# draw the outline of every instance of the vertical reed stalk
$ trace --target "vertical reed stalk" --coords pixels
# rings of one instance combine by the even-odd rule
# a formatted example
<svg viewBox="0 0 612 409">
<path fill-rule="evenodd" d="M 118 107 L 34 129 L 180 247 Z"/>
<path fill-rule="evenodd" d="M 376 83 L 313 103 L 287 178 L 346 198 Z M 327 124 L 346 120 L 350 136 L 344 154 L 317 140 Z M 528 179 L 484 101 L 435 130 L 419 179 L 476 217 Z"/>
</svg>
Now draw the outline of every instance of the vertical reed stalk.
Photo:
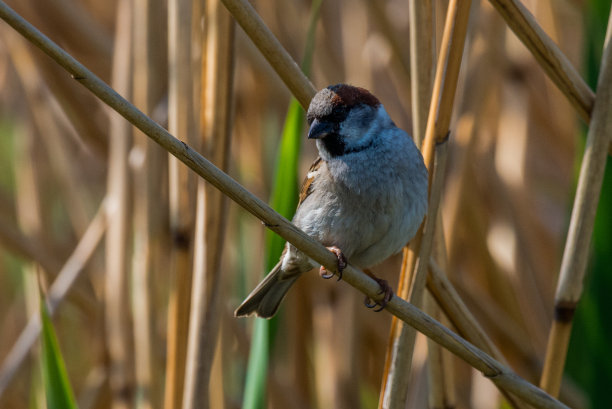
<svg viewBox="0 0 612 409">
<path fill-rule="evenodd" d="M 587 137 L 569 229 L 561 266 L 555 301 L 555 316 L 549 336 L 545 363 L 540 383 L 542 388 L 548 391 L 552 396 L 557 396 L 559 392 L 565 363 L 575 309 L 581 297 L 584 279 L 597 208 L 599 201 L 607 157 L 607 150 L 612 137 L 612 42 L 612 12 L 608 24 L 600 69 L 593 113 Z"/>
<path fill-rule="evenodd" d="M 448 409 L 456 407 L 454 388 L 454 378 L 452 361 L 452 357 L 442 348 L 437 344 L 429 339 L 427 339 L 428 359 L 428 384 L 429 398 L 428 400 L 430 409 Z M 440 309 L 431 295 L 425 293 L 424 302 L 424 307 L 428 314 L 440 321 L 444 323 L 443 317 Z"/>
<path fill-rule="evenodd" d="M 131 154 L 134 179 L 134 197 L 132 273 L 132 306 L 134 313 L 134 342 L 138 347 L 134 350 L 135 385 L 139 408 L 146 409 L 160 406 L 161 395 L 158 379 L 155 375 L 161 369 L 154 358 L 156 346 L 153 328 L 153 282 L 162 267 L 159 262 L 161 226 L 162 222 L 161 210 L 166 208 L 161 205 L 164 165 L 164 152 L 140 131 L 134 133 L 134 143 Z M 150 116 L 161 98 L 165 88 L 165 41 L 166 37 L 163 6 L 160 2 L 148 0 L 134 0 L 133 31 L 134 35 L 133 92 L 134 104 Z"/>
<path fill-rule="evenodd" d="M 108 232 L 106 240 L 105 312 L 107 344 L 109 359 L 109 382 L 112 390 L 112 409 L 126 409 L 132 407 L 132 394 L 131 385 L 132 379 L 130 357 L 134 355 L 130 344 L 129 309 L 129 299 L 127 285 L 127 256 L 129 248 L 128 234 L 130 221 L 128 155 L 131 143 L 132 127 L 119 116 L 112 114 L 111 119 L 107 190 L 108 194 Z M 121 93 L 129 96 L 131 92 L 131 18 L 133 10 L 130 0 L 123 0 L 118 3 L 115 44 L 115 54 L 113 58 L 113 86 Z"/>
<path fill-rule="evenodd" d="M 41 207 L 42 201 L 40 187 L 40 179 L 36 168 L 39 163 L 35 140 L 34 126 L 27 125 L 20 129 L 18 140 L 16 140 L 14 152 L 14 166 L 16 178 L 15 183 L 16 213 L 18 226 L 27 236 L 40 238 L 43 225 Z M 37 280 L 37 275 L 46 273 L 48 278 L 48 272 L 40 272 L 40 267 L 35 262 L 31 261 L 24 264 L 21 270 L 22 278 L 23 294 L 27 315 L 38 315 L 40 320 L 39 300 Z M 39 378 L 33 382 L 31 394 L 35 403 L 44 405 L 45 391 Z M 39 350 L 29 349 L 23 352 L 30 353 L 32 359 L 40 360 Z M 28 114 L 26 118 L 31 118 Z"/>
<path fill-rule="evenodd" d="M 210 406 L 210 392 L 211 372 L 219 335 L 220 322 L 224 312 L 222 308 L 222 283 L 221 264 L 227 212 L 227 198 L 200 178 L 197 189 L 196 238 L 194 252 L 194 271 L 188 347 L 188 358 L 183 405 L 184 409 L 206 408 Z M 233 44 L 234 24 L 230 15 L 218 0 L 213 0 L 206 3 L 205 18 L 206 24 L 204 37 L 201 85 L 201 129 L 203 149 L 216 165 L 226 172 L 229 166 L 232 103 L 234 48 Z M 223 389 L 218 384 L 215 389 Z"/>
<path fill-rule="evenodd" d="M 171 258 L 171 283 L 168 313 L 168 333 L 165 396 L 164 409 L 178 409 L 182 407 L 190 308 L 192 276 L 192 265 L 191 252 L 194 233 L 193 229 L 194 215 L 194 180 L 188 169 L 173 157 L 169 157 L 170 226 L 172 239 Z M 193 73 L 191 67 L 191 15 L 192 5 L 190 0 L 171 0 L 168 5 L 169 123 L 169 130 L 187 143 L 197 146 L 193 110 Z"/>
<path fill-rule="evenodd" d="M 428 374 L 429 404 L 432 409 L 449 409 L 457 406 L 455 388 L 454 359 L 450 353 L 428 338 L 427 340 L 429 369 Z M 442 216 L 440 212 L 439 221 L 436 226 L 436 242 L 432 259 L 438 259 L 446 272 L 448 265 L 444 240 L 442 221 Z M 445 317 L 442 309 L 435 299 L 431 292 L 424 293 L 424 309 L 446 326 L 450 328 L 450 321 L 446 315 Z M 428 273 L 428 286 L 431 273 Z"/>
<path fill-rule="evenodd" d="M 410 61 L 413 127 L 413 137 L 417 146 L 421 146 L 425 134 L 432 87 L 435 53 L 435 32 L 433 24 L 434 8 L 434 3 L 429 0 L 423 1 L 410 1 L 410 48 L 411 52 Z M 392 321 L 383 374 L 383 389 L 379 403 L 379 408 L 383 408 L 383 398 L 388 385 L 392 361 L 396 355 L 394 346 L 401 331 L 402 323 L 394 317 Z M 403 252 L 403 259 L 397 292 L 400 297 L 407 298 L 407 292 L 410 286 L 410 272 L 414 268 L 414 260 L 410 258 L 414 256 L 406 245 Z"/>
<path fill-rule="evenodd" d="M 430 193 L 428 214 L 425 219 L 424 226 L 413 240 L 405 257 L 405 265 L 410 265 L 412 260 L 421 260 L 415 264 L 408 298 L 413 305 L 420 306 L 426 281 L 428 264 L 432 247 L 446 161 L 446 140 L 448 136 L 451 115 L 465 39 L 471 1 L 462 2 L 452 1 L 449 5 L 439 60 L 437 68 L 433 91 L 423 146 L 424 159 L 430 173 Z M 392 339 L 390 343 L 392 349 L 389 367 L 389 376 L 384 384 L 379 405 L 385 408 L 398 408 L 405 403 L 408 385 L 407 373 L 409 373 L 416 334 L 413 328 L 399 324 L 398 328 L 392 328 Z M 401 286 L 400 296 L 404 295 L 409 288 Z M 434 168 L 434 150 L 437 155 Z"/>
<path fill-rule="evenodd" d="M 418 147 L 421 147 L 426 131 L 428 112 L 431 96 L 434 75 L 436 40 L 435 42 L 434 17 L 435 11 L 433 1 L 429 0 L 409 1 L 410 21 L 410 57 L 411 91 L 413 126 L 412 135 Z"/>
</svg>

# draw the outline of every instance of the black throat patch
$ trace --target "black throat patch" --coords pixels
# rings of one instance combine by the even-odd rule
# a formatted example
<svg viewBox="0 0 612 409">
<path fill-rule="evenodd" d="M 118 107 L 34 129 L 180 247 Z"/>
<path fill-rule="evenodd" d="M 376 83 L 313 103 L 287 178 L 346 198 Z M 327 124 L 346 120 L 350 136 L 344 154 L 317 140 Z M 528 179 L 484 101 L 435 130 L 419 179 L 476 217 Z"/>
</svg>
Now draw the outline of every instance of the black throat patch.
<svg viewBox="0 0 612 409">
<path fill-rule="evenodd" d="M 374 145 L 375 138 L 371 138 L 368 144 L 347 149 L 346 145 L 338 133 L 332 133 L 321 139 L 327 152 L 329 153 L 331 157 L 335 158 L 346 154 L 360 152 L 369 148 Z"/>
</svg>

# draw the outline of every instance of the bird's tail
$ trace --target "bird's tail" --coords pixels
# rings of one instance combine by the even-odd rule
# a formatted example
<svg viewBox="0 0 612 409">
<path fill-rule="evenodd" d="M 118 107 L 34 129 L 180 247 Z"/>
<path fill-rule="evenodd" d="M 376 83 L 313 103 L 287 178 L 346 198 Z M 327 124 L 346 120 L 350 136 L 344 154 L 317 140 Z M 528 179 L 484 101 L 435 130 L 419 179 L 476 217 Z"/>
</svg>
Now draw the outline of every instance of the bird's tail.
<svg viewBox="0 0 612 409">
<path fill-rule="evenodd" d="M 280 261 L 248 296 L 233 314 L 237 317 L 253 315 L 263 318 L 270 318 L 274 315 L 289 289 L 299 276 L 299 274 L 291 275 L 285 278 L 281 267 Z"/>
</svg>

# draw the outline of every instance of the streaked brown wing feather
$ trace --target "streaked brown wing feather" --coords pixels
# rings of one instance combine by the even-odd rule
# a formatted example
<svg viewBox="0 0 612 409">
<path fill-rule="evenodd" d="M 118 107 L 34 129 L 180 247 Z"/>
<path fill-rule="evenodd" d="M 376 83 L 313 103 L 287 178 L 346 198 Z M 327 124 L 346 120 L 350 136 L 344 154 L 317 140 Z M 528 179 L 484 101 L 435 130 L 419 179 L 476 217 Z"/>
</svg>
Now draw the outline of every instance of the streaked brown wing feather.
<svg viewBox="0 0 612 409">
<path fill-rule="evenodd" d="M 303 182 L 300 190 L 298 206 L 309 196 L 312 191 L 312 184 L 315 179 L 315 175 L 322 162 L 322 160 L 319 156 L 312 164 L 309 169 L 306 177 Z"/>
</svg>

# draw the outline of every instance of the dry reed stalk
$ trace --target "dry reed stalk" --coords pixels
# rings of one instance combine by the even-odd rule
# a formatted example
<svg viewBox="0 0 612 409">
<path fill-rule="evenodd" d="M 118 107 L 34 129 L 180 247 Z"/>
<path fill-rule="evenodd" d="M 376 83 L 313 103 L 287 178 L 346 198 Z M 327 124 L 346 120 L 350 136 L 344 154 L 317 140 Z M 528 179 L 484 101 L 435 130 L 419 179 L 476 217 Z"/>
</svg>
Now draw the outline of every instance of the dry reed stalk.
<svg viewBox="0 0 612 409">
<path fill-rule="evenodd" d="M 334 343 L 333 341 L 335 330 L 333 316 L 333 311 L 330 305 L 326 303 L 316 307 L 313 316 L 313 345 L 312 349 L 313 373 L 313 382 L 316 407 L 337 407 L 339 398 L 335 380 L 338 376 L 337 369 L 336 352 L 333 348 Z"/>
<path fill-rule="evenodd" d="M 104 298 L 106 341 L 109 359 L 109 383 L 111 388 L 113 409 L 126 409 L 132 406 L 132 371 L 130 359 L 133 354 L 129 335 L 131 331 L 129 319 L 129 298 L 127 285 L 128 269 L 127 256 L 129 249 L 130 212 L 128 156 L 132 137 L 132 127 L 125 123 L 120 116 L 111 113 L 109 156 L 107 187 L 108 232 L 106 236 L 106 252 L 105 257 L 106 269 L 104 289 Z M 131 53 L 132 49 L 131 30 L 131 22 L 133 10 L 129 0 L 123 0 L 118 3 L 117 13 L 115 54 L 113 58 L 113 86 L 126 95 L 131 95 Z"/>
<path fill-rule="evenodd" d="M 312 366 L 313 378 L 312 383 L 314 388 L 316 407 L 350 408 L 359 407 L 359 394 L 354 392 L 359 390 L 358 375 L 359 359 L 354 359 L 359 355 L 361 338 L 359 335 L 360 331 L 357 299 L 352 295 L 340 295 L 333 303 L 328 298 L 323 302 L 313 302 L 312 319 L 312 345 L 309 349 L 313 352 Z M 304 372 L 304 367 L 300 368 Z"/>
<path fill-rule="evenodd" d="M 459 232 L 461 216 L 466 206 L 466 198 L 470 197 L 469 192 L 471 176 L 469 170 L 470 161 L 473 157 L 477 140 L 476 123 L 475 115 L 472 113 L 462 115 L 458 120 L 455 127 L 454 168 L 452 174 L 449 175 L 449 185 L 445 193 L 445 218 L 448 229 L 446 232 L 448 251 L 448 261 L 453 266 L 458 258 L 458 250 L 461 244 L 461 238 Z M 476 95 L 479 95 L 477 90 L 473 90 Z M 476 108 L 475 112 L 480 112 Z"/>
<path fill-rule="evenodd" d="M 489 125 L 499 117 L 499 85 L 503 82 L 500 74 L 505 70 L 501 63 L 505 61 L 504 48 L 504 33 L 506 29 L 501 19 L 496 14 L 495 10 L 491 9 L 487 15 L 489 23 L 485 25 L 483 35 L 488 39 L 484 48 L 477 47 L 478 35 L 475 35 L 474 45 L 471 49 L 468 60 L 467 73 L 463 88 L 470 91 L 460 95 L 462 111 L 456 121 L 453 133 L 453 171 L 449 173 L 445 192 L 444 211 L 449 265 L 458 266 L 457 251 L 463 240 L 459 235 L 461 225 L 461 218 L 468 200 L 474 197 L 473 190 L 474 180 L 473 175 L 469 173 L 478 141 L 479 130 L 496 125 Z M 483 13 L 487 11 L 483 6 L 478 12 Z"/>
<path fill-rule="evenodd" d="M 457 403 L 455 373 L 455 361 L 450 353 L 431 340 L 427 338 L 428 358 L 428 374 L 429 404 L 431 408 L 436 408 L 443 409 L 457 407 Z M 435 259 L 440 260 L 443 270 L 448 271 L 448 264 L 445 245 L 444 241 L 439 238 L 443 238 L 442 213 L 439 213 L 439 221 L 436 225 L 436 240 L 431 260 Z M 451 323 L 437 303 L 430 291 L 424 293 L 424 307 L 426 312 L 431 311 L 430 315 L 437 319 L 447 327 L 452 328 Z M 428 273 L 428 284 L 431 273 Z"/>
<path fill-rule="evenodd" d="M 498 318 L 509 314 L 505 311 L 493 297 L 488 294 L 487 290 L 477 283 L 472 279 L 459 280 L 455 287 L 457 292 L 464 294 L 465 303 L 467 308 L 471 311 L 478 311 L 478 319 L 474 318 L 478 322 L 482 322 L 482 327 L 490 328 L 491 333 L 499 334 L 499 338 L 505 339 L 505 344 L 513 350 L 526 361 L 530 362 L 534 369 L 539 364 L 540 359 L 536 354 L 536 352 L 532 344 L 523 336 L 524 330 L 519 324 L 515 322 L 513 316 L 503 320 Z M 478 307 L 483 305 L 487 306 L 486 308 Z M 483 346 L 482 349 L 487 350 Z"/>
<path fill-rule="evenodd" d="M 335 271 L 338 259 L 322 245 L 297 228 L 198 153 L 157 124 L 114 91 L 101 80 L 0 1 L 0 17 L 49 55 L 59 64 L 76 77 L 80 83 L 197 173 L 223 192 L 229 197 L 263 222 L 272 230 L 330 271 Z M 398 297 L 393 297 L 385 309 L 456 354 L 495 383 L 529 403 L 544 408 L 568 408 L 561 403 L 522 379 L 510 370 L 407 302 Z M 343 272 L 343 281 L 375 300 L 380 299 L 379 284 L 364 273 L 349 264 Z"/>
<path fill-rule="evenodd" d="M 420 307 L 426 282 L 428 262 L 422 262 L 422 260 L 429 260 L 433 244 L 436 221 L 443 182 L 447 148 L 446 141 L 449 132 L 450 120 L 467 29 L 471 1 L 457 2 L 452 0 L 449 5 L 433 89 L 423 148 L 424 161 L 430 172 L 430 192 L 428 214 L 425 219 L 424 226 L 410 244 L 406 258 L 408 260 L 421 260 L 414 264 L 410 285 L 406 286 L 409 280 L 402 281 L 398 290 L 401 297 L 408 290 L 410 303 Z M 392 350 L 390 354 L 389 375 L 384 384 L 379 407 L 390 408 L 398 408 L 405 404 L 409 379 L 404 374 L 409 373 L 416 334 L 414 330 L 404 325 L 392 328 Z M 400 276 L 408 277 L 407 273 Z M 404 267 L 411 264 L 404 263 Z"/>
<path fill-rule="evenodd" d="M 432 258 L 429 265 L 429 273 L 427 277 L 427 288 L 445 314 L 461 336 L 506 366 L 507 362 L 505 358 L 483 329 L 467 307 L 450 281 L 445 273 Z M 522 408 L 526 405 L 509 394 L 506 390 L 500 388 L 500 392 L 505 396 L 509 404 L 516 408 Z"/>
<path fill-rule="evenodd" d="M 38 173 L 32 165 L 40 166 L 38 162 L 39 155 L 34 157 L 33 147 L 40 145 L 33 142 L 35 111 L 27 112 L 27 104 L 24 108 L 24 124 L 16 128 L 18 135 L 15 139 L 14 165 L 15 185 L 11 189 L 16 191 L 17 200 L 3 195 L 2 200 L 2 209 L 0 213 L 0 240 L 9 250 L 30 260 L 40 263 L 46 273 L 54 276 L 61 266 L 51 241 L 42 234 L 44 230 L 38 191 L 40 182 L 36 183 Z M 8 58 L 13 64 L 16 71 L 27 62 L 22 61 L 28 57 L 22 52 L 23 48 L 9 40 L 22 40 L 9 36 L 5 37 L 2 45 L 7 50 Z M 13 90 L 19 89 L 19 81 L 16 81 Z M 28 199 L 21 198 L 25 193 L 32 197 Z"/>
<path fill-rule="evenodd" d="M 50 287 L 45 300 L 50 316 L 54 315 L 58 307 L 70 291 L 100 242 L 107 227 L 107 223 L 105 201 L 103 201 L 99 209 L 69 258 L 68 258 Z M 40 314 L 37 312 L 31 315 L 26 326 L 19 336 L 0 367 L 0 397 L 2 395 L 27 357 L 30 350 L 37 340 L 41 330 Z"/>
<path fill-rule="evenodd" d="M 42 212 L 43 195 L 42 188 L 41 168 L 45 167 L 46 163 L 41 160 L 39 145 L 35 140 L 35 133 L 31 116 L 25 113 L 26 124 L 19 129 L 20 137 L 16 138 L 14 149 L 14 158 L 16 217 L 19 229 L 29 236 L 35 237 L 48 244 L 52 243 L 43 234 L 43 229 L 48 226 Z M 33 272 L 36 268 L 30 263 L 30 268 Z M 51 272 L 44 272 L 47 277 Z"/>
<path fill-rule="evenodd" d="M 452 323 L 457 328 L 458 333 L 483 350 L 501 362 L 505 361 L 501 353 L 484 331 L 465 304 L 443 270 L 438 265 L 434 260 L 430 260 L 430 272 L 427 283 L 428 289 L 434 297 Z"/>
<path fill-rule="evenodd" d="M 430 102 L 435 62 L 435 34 L 433 27 L 434 3 L 429 1 L 410 2 L 410 46 L 411 54 L 410 59 L 413 127 L 413 137 L 416 143 L 420 147 L 424 138 Z M 394 346 L 401 329 L 401 323 L 394 317 L 392 321 L 382 379 L 383 390 L 379 402 L 379 408 L 382 408 L 384 392 L 389 378 L 394 351 Z M 415 261 L 414 257 L 415 253 L 410 251 L 408 245 L 403 252 L 403 258 L 398 287 L 398 295 L 407 299 L 410 284 L 410 276 L 408 272 L 413 270 Z"/>
<path fill-rule="evenodd" d="M 311 389 L 313 390 L 314 378 L 309 370 L 303 370 L 312 367 L 310 352 L 312 350 L 314 341 L 313 316 L 314 308 L 310 291 L 311 287 L 309 282 L 306 286 L 298 287 L 293 300 L 293 306 L 288 308 L 294 308 L 295 314 L 289 319 L 285 321 L 286 329 L 284 330 L 289 336 L 291 347 L 287 361 L 287 365 L 290 370 L 290 376 L 294 381 L 292 382 L 295 387 L 289 394 L 298 400 L 305 409 L 313 406 Z"/>
<path fill-rule="evenodd" d="M 172 239 L 170 261 L 171 277 L 168 313 L 166 376 L 164 409 L 177 409 L 182 407 L 182 399 L 184 387 L 192 278 L 192 264 L 191 251 L 193 246 L 194 228 L 195 181 L 184 166 L 173 157 L 169 157 L 169 185 L 170 227 Z M 168 5 L 168 56 L 169 100 L 168 115 L 170 132 L 180 136 L 182 141 L 197 146 L 195 120 L 193 110 L 193 78 L 195 74 L 192 69 L 191 50 L 191 17 L 192 5 L 190 0 L 171 0 Z"/>
<path fill-rule="evenodd" d="M 77 1 L 69 1 L 70 6 L 61 7 L 55 2 L 49 2 L 33 0 L 15 1 L 15 6 L 23 9 L 32 20 L 37 23 L 47 31 L 60 38 L 67 46 L 81 53 L 87 60 L 88 65 L 92 66 L 105 78 L 109 78 L 111 69 L 112 49 L 112 42 L 111 31 L 101 28 L 98 23 L 94 21 L 89 13 L 84 12 L 81 4 Z M 106 160 L 108 145 L 108 123 L 105 119 L 102 106 L 94 99 L 71 85 L 71 82 L 57 66 L 40 54 L 34 52 L 33 56 L 46 85 L 51 91 L 76 130 L 78 135 L 87 145 Z"/>
<path fill-rule="evenodd" d="M 410 21 L 410 61 L 413 129 L 412 134 L 416 144 L 420 147 L 425 136 L 426 126 L 434 76 L 436 42 L 433 21 L 435 12 L 432 0 L 409 1 Z"/>
<path fill-rule="evenodd" d="M 211 373 L 210 378 L 216 380 L 209 389 L 210 393 L 209 398 L 210 403 L 209 406 L 214 409 L 223 409 L 227 407 L 226 401 L 230 401 L 232 399 L 226 397 L 225 379 L 228 379 L 225 374 L 226 368 L 224 365 L 226 362 L 223 358 L 228 355 L 224 351 L 224 346 L 223 342 L 219 342 L 217 351 L 214 355 L 212 364 L 209 372 Z M 221 327 L 219 332 L 221 340 L 229 338 L 227 336 L 223 337 L 224 330 Z"/>
<path fill-rule="evenodd" d="M 27 15 L 31 17 L 33 22 L 40 23 L 43 28 L 53 32 L 55 36 L 63 41 L 67 41 L 75 52 L 81 54 L 87 54 L 87 62 L 98 68 L 104 67 L 102 71 L 108 76 L 111 72 L 111 60 L 114 47 L 112 33 L 102 22 L 100 16 L 95 16 L 84 2 L 76 0 L 55 0 L 47 2 L 36 0 L 12 0 L 9 4 L 13 3 Z M 112 15 L 107 17 L 114 18 Z"/>
<path fill-rule="evenodd" d="M 222 0 L 225 6 L 272 66 L 294 96 L 300 103 L 304 109 L 307 109 L 311 99 L 317 91 L 308 78 L 304 75 L 299 66 L 283 47 L 279 41 L 270 30 L 248 1 L 249 0 Z"/>
<path fill-rule="evenodd" d="M 64 130 L 60 129 L 52 113 L 48 108 L 54 102 L 40 80 L 41 76 L 31 52 L 26 43 L 12 31 L 3 30 L 3 35 L 7 39 L 5 43 L 12 61 L 22 85 L 38 134 L 43 136 L 41 141 L 49 152 L 48 157 L 52 168 L 59 177 L 59 185 L 66 203 L 70 205 L 68 216 L 71 220 L 73 229 L 77 236 L 82 235 L 88 223 L 88 212 L 85 206 L 87 200 L 85 195 L 87 191 L 81 187 L 82 180 L 78 180 L 80 175 L 74 168 L 74 161 L 69 156 L 69 150 L 62 134 Z"/>
<path fill-rule="evenodd" d="M 435 299 L 450 321 L 458 331 L 461 336 L 503 364 L 508 365 L 506 359 L 485 332 L 474 317 L 463 301 L 443 270 L 438 265 L 432 257 L 428 266 L 427 285 L 429 292 Z M 510 405 L 515 408 L 522 408 L 526 405 L 509 394 L 507 390 L 500 388 L 500 392 L 504 395 Z M 438 251 L 437 258 L 444 262 L 446 258 L 443 251 Z M 436 234 L 442 237 L 442 229 L 440 225 Z M 438 239 L 437 243 L 439 246 L 443 244 L 443 240 Z"/>
<path fill-rule="evenodd" d="M 153 314 L 153 282 L 160 269 L 158 257 L 160 247 L 159 238 L 163 218 L 161 212 L 164 207 L 159 205 L 162 194 L 161 182 L 164 174 L 164 152 L 142 133 L 136 130 L 131 155 L 131 162 L 134 180 L 133 252 L 132 257 L 131 298 L 135 319 L 133 323 L 134 344 L 138 346 L 134 351 L 135 387 L 141 409 L 149 409 L 160 406 L 153 403 L 161 401 L 161 389 L 159 380 L 155 375 L 160 370 L 152 352 L 160 347 L 155 344 Z M 133 102 L 144 112 L 151 115 L 163 94 L 166 74 L 163 68 L 166 64 L 165 53 L 166 33 L 164 29 L 164 9 L 160 2 L 148 0 L 135 0 L 133 22 L 134 49 L 133 62 Z"/>
<path fill-rule="evenodd" d="M 498 11 L 513 31 L 531 52 L 549 77 L 565 95 L 581 117 L 586 123 L 590 121 L 595 96 L 593 92 L 554 42 L 538 24 L 534 17 L 519 0 L 489 0 Z"/>
<path fill-rule="evenodd" d="M 5 249 L 27 260 L 31 260 L 35 262 L 52 277 L 55 277 L 61 268 L 61 262 L 56 258 L 56 254 L 51 251 L 48 245 L 41 240 L 35 237 L 26 235 L 15 226 L 13 221 L 4 220 L 12 217 L 0 211 L 0 242 Z M 72 302 L 85 312 L 93 312 L 96 308 L 93 301 L 89 295 L 77 288 L 69 294 Z"/>
<path fill-rule="evenodd" d="M 102 365 L 99 365 L 94 367 L 85 374 L 83 391 L 79 393 L 78 401 L 77 403 L 79 408 L 84 409 L 88 409 L 104 407 L 100 402 L 100 401 L 107 376 L 105 369 Z"/>
<path fill-rule="evenodd" d="M 500 292 L 502 288 L 513 296 L 511 300 L 514 319 L 518 322 L 522 322 L 530 340 L 537 350 L 543 350 L 545 346 L 545 331 L 542 330 L 550 320 L 548 316 L 542 295 L 535 281 L 534 263 L 530 254 L 530 244 L 538 245 L 531 240 L 536 234 L 530 234 L 537 220 L 528 220 L 525 216 L 531 214 L 528 199 L 523 192 L 517 192 L 499 180 L 491 190 L 494 196 L 500 200 L 499 208 L 506 208 L 509 214 L 510 222 L 514 228 L 514 237 L 516 255 L 512 274 L 505 273 L 502 279 L 497 281 L 507 281 L 509 285 L 500 285 Z M 518 139 L 518 133 L 509 137 Z M 535 214 L 532 218 L 538 218 Z M 513 289 L 509 293 L 508 288 Z"/>
<path fill-rule="evenodd" d="M 87 201 L 86 196 L 77 172 L 73 171 L 75 164 L 70 155 L 68 147 L 57 124 L 53 115 L 47 108 L 54 102 L 42 83 L 31 52 L 22 38 L 13 36 L 17 33 L 4 31 L 6 46 L 26 97 L 32 118 L 29 122 L 33 124 L 37 135 L 45 135 L 40 138 L 44 146 L 43 150 L 37 149 L 41 153 L 46 148 L 48 153 L 43 163 L 57 173 L 61 192 L 65 203 L 70 205 L 70 211 L 67 216 L 72 222 L 73 229 L 77 236 L 82 235 L 87 225 L 86 219 L 88 213 L 84 205 Z M 38 233 L 31 232 L 26 234 L 29 238 L 23 237 L 21 232 L 15 232 L 12 245 L 20 243 L 23 238 L 27 247 L 33 249 L 25 257 L 40 263 L 48 278 L 55 277 L 61 265 L 49 252 L 58 252 L 53 238 L 41 232 L 50 232 L 52 228 L 39 226 Z M 90 312 L 95 309 L 93 300 L 81 288 L 70 294 L 71 300 L 85 312 Z M 42 204 L 39 209 L 31 209 L 32 215 L 39 215 L 40 221 L 49 227 L 50 221 L 45 218 L 45 208 Z M 46 170 L 41 170 L 40 166 L 36 166 L 37 180 L 45 176 Z M 38 297 L 36 284 L 34 280 L 34 300 Z M 38 164 L 42 163 L 37 158 L 31 157 L 32 162 Z M 33 205 L 38 202 L 32 199 L 28 201 Z M 10 233 L 8 225 L 4 232 Z M 42 203 L 48 202 L 45 198 Z"/>
<path fill-rule="evenodd" d="M 13 162 L 15 178 L 15 198 L 17 222 L 20 229 L 30 236 L 38 237 L 48 243 L 41 234 L 44 224 L 42 212 L 43 195 L 40 168 L 46 166 L 45 160 L 41 161 L 39 146 L 35 141 L 36 137 L 30 114 L 26 113 L 22 116 L 26 120 L 26 124 L 20 127 L 13 149 Z M 40 270 L 39 266 L 30 261 L 23 264 L 20 269 L 23 276 L 22 281 L 22 291 L 25 304 L 25 313 L 27 317 L 39 309 L 37 280 L 48 282 L 49 273 Z M 33 384 L 31 390 L 34 402 L 42 402 L 43 395 L 41 384 Z M 32 350 L 30 354 L 34 361 L 39 360 L 39 350 Z"/>
<path fill-rule="evenodd" d="M 0 242 L 5 249 L 27 260 L 33 260 L 38 264 L 46 271 L 54 274 L 60 269 L 61 265 L 55 253 L 45 245 L 42 241 L 35 237 L 28 236 L 15 226 L 14 220 L 7 220 L 13 216 L 0 212 Z"/>
<path fill-rule="evenodd" d="M 359 360 L 355 359 L 362 347 L 360 334 L 361 328 L 359 321 L 362 310 L 362 300 L 352 294 L 348 294 L 343 296 L 338 304 L 332 305 L 334 317 L 332 342 L 331 347 L 334 352 L 334 357 L 337 363 L 335 369 L 337 376 L 334 377 L 333 383 L 336 390 L 337 403 L 334 407 L 354 408 L 360 406 L 361 398 L 355 391 L 359 391 L 360 387 L 359 376 Z M 337 317 L 341 317 L 340 321 Z"/>
<path fill-rule="evenodd" d="M 559 393 L 575 309 L 581 297 L 596 213 L 602 186 L 607 158 L 607 151 L 612 135 L 612 42 L 612 12 L 609 18 L 592 117 L 587 137 L 570 223 L 568 235 L 563 255 L 555 301 L 555 316 L 549 336 L 545 362 L 541 380 L 542 387 L 556 397 Z"/>
<path fill-rule="evenodd" d="M 403 74 L 410 79 L 414 72 L 411 66 L 412 56 L 409 56 L 405 44 L 405 39 L 399 36 L 396 29 L 395 31 L 392 25 L 387 17 L 385 8 L 386 4 L 382 2 L 372 1 L 365 1 L 369 13 L 377 23 L 377 27 L 381 30 L 384 36 L 387 40 L 392 50 L 392 54 L 398 61 Z M 424 1 L 419 3 L 420 8 L 422 3 L 427 8 L 431 2 Z M 427 39 L 431 39 L 430 31 L 428 31 Z M 410 27 L 412 31 L 412 17 Z M 410 49 L 412 51 L 412 42 Z M 413 80 L 412 85 L 415 85 Z M 412 8 L 412 1 L 410 4 Z"/>
<path fill-rule="evenodd" d="M 227 199 L 217 190 L 206 184 L 204 180 L 199 179 L 197 189 L 196 236 L 194 250 L 194 271 L 188 346 L 188 359 L 184 394 L 183 409 L 210 407 L 210 392 L 211 372 L 219 335 L 220 320 L 223 315 L 222 304 L 222 284 L 221 263 L 227 215 Z M 233 81 L 234 47 L 234 23 L 228 11 L 222 6 L 219 0 L 206 2 L 205 18 L 204 55 L 202 66 L 201 132 L 203 149 L 221 169 L 227 172 L 229 165 Z"/>
<path fill-rule="evenodd" d="M 454 383 L 453 364 L 452 359 L 448 352 L 437 344 L 427 338 L 428 372 L 429 407 L 432 409 L 448 409 L 456 407 L 456 399 L 454 391 Z M 424 302 L 424 307 L 428 314 L 442 322 L 448 327 L 447 323 L 443 321 L 443 317 L 439 308 L 436 304 L 431 295 L 425 293 Z"/>
<path fill-rule="evenodd" d="M 44 81 L 60 104 L 70 123 L 88 147 L 98 156 L 104 160 L 108 160 L 109 141 L 108 136 L 109 128 L 109 124 L 98 119 L 102 117 L 99 106 L 89 101 L 88 97 L 80 92 L 74 90 L 71 79 L 66 77 L 52 62 L 42 56 L 36 56 L 37 66 L 42 67 L 40 71 L 43 75 Z M 97 115 L 91 115 L 95 112 Z"/>
</svg>

